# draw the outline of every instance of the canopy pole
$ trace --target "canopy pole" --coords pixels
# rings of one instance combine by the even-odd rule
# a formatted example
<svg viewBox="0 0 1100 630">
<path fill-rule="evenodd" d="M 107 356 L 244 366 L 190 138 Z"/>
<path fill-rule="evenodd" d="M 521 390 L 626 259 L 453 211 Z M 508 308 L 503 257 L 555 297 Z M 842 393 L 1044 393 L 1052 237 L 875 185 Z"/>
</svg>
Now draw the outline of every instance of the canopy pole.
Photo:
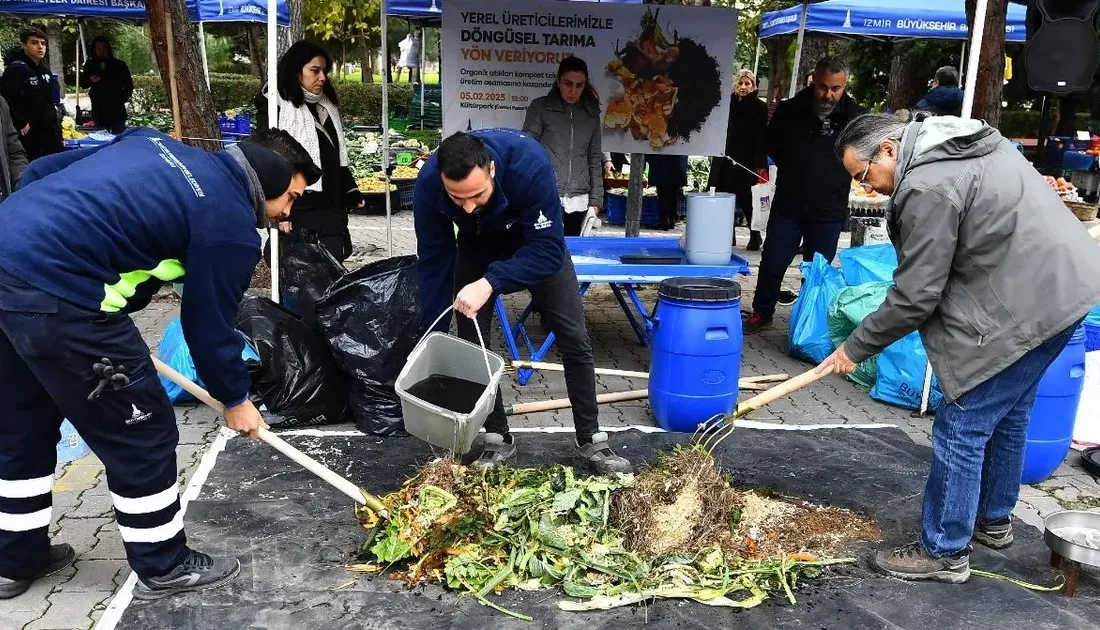
<svg viewBox="0 0 1100 630">
<path fill-rule="evenodd" d="M 267 50 L 268 119 L 269 129 L 278 127 L 277 92 L 277 32 L 276 28 L 277 20 L 277 0 L 267 0 L 267 40 L 266 44 Z M 270 224 L 269 230 L 271 281 L 271 300 L 276 303 L 280 303 L 279 242 L 279 232 L 277 224 Z"/>
<path fill-rule="evenodd" d="M 759 81 L 758 76 L 759 69 L 759 65 L 762 49 L 762 40 L 758 37 L 756 47 L 754 63 L 753 68 L 753 73 L 754 77 L 757 77 L 757 81 Z"/>
<path fill-rule="evenodd" d="M 809 1 L 803 1 L 801 9 L 801 13 L 797 38 L 796 51 L 792 71 L 792 76 L 789 89 L 788 98 L 793 98 L 800 88 L 801 79 L 798 75 L 802 54 L 809 5 Z"/>
<path fill-rule="evenodd" d="M 966 77 L 964 92 L 964 99 L 961 113 L 961 117 L 965 119 L 972 117 L 978 73 L 978 65 L 980 61 L 980 55 L 984 40 L 984 33 L 987 11 L 987 0 L 977 0 L 974 21 L 971 30 L 969 57 L 967 64 L 969 71 Z"/>
<path fill-rule="evenodd" d="M 82 68 L 81 59 L 82 23 L 78 19 L 78 40 L 75 49 L 75 57 L 76 79 L 75 84 L 76 92 L 76 96 L 74 116 L 74 122 L 79 121 L 80 97 L 80 77 Z"/>
<path fill-rule="evenodd" d="M 165 11 L 166 38 L 168 70 L 170 79 L 169 83 L 175 135 L 177 140 L 182 141 L 182 131 L 180 107 L 176 75 L 176 65 L 174 55 L 174 37 L 172 24 L 171 11 Z"/>
<path fill-rule="evenodd" d="M 383 63 L 381 99 L 382 147 L 382 163 L 387 229 L 387 257 L 393 257 L 392 213 L 390 187 L 389 150 L 390 139 L 389 132 L 388 108 L 389 66 L 388 46 L 387 1 L 381 0 L 381 47 Z"/>
<path fill-rule="evenodd" d="M 960 65 L 959 69 L 960 79 L 960 83 L 964 83 L 965 79 L 967 66 L 966 67 L 967 45 L 968 42 L 964 40 L 962 44 L 962 50 L 960 58 Z"/>
<path fill-rule="evenodd" d="M 201 58 L 204 75 L 208 89 L 210 86 L 210 76 L 204 28 L 203 22 L 199 20 L 198 27 L 199 39 Z"/>
<path fill-rule="evenodd" d="M 424 100 L 426 91 L 425 87 L 426 81 L 426 29 L 421 25 L 420 32 L 420 66 L 418 74 L 420 82 L 421 93 L 420 114 L 420 127 L 423 132 L 424 126 L 425 104 Z"/>
</svg>

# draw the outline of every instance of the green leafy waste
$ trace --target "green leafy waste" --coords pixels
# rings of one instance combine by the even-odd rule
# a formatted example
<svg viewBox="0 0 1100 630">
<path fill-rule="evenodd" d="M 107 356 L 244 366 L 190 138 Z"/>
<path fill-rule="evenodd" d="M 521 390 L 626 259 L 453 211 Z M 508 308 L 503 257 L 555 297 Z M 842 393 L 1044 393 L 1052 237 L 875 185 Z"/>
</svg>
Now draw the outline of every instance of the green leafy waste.
<svg viewBox="0 0 1100 630">
<path fill-rule="evenodd" d="M 386 568 L 391 578 L 410 583 L 439 583 L 474 597 L 484 604 L 516 618 L 531 620 L 488 599 L 508 589 L 527 591 L 558 587 L 571 599 L 558 603 L 566 611 L 605 610 L 655 599 L 687 599 L 711 606 L 750 608 L 761 604 L 772 593 L 782 593 L 793 606 L 795 589 L 803 578 L 815 577 L 825 566 L 854 562 L 850 559 L 822 559 L 806 553 L 751 560 L 733 555 L 718 544 L 709 544 L 690 552 L 679 551 L 652 557 L 631 551 L 623 532 L 612 520 L 615 494 L 631 490 L 637 481 L 631 474 L 577 478 L 571 468 L 560 466 L 537 469 L 500 468 L 484 472 L 459 466 L 448 460 L 438 460 L 425 467 L 400 490 L 383 498 L 392 520 L 383 521 L 365 507 L 356 512 L 369 534 L 363 551 L 379 564 L 357 565 L 357 570 L 378 571 Z M 742 516 L 731 513 L 728 526 L 734 529 Z M 677 449 L 698 458 L 698 448 Z"/>
</svg>

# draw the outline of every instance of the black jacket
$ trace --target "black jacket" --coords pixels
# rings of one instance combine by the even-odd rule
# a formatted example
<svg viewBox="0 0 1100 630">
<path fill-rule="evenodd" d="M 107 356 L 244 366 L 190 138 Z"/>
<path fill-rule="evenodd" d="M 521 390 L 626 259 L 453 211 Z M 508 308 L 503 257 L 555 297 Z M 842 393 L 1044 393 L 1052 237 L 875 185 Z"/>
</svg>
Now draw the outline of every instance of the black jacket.
<svg viewBox="0 0 1100 630">
<path fill-rule="evenodd" d="M 768 112 L 767 105 L 759 99 L 757 91 L 743 98 L 734 95 L 731 101 L 726 143 L 725 154 L 753 172 L 767 168 L 766 132 L 768 121 Z M 739 207 L 752 206 L 749 201 L 750 188 L 757 183 L 757 178 L 750 172 L 733 164 L 724 157 L 714 157 L 707 186 L 716 188 L 718 192 L 735 193 Z"/>
<path fill-rule="evenodd" d="M 790 99 L 779 104 L 767 128 L 767 150 L 777 167 L 776 191 L 771 206 L 772 212 L 796 219 L 820 222 L 844 221 L 847 217 L 848 198 L 851 186 L 851 177 L 835 154 L 834 147 L 836 138 L 850 121 L 866 112 L 848 94 L 844 95 L 831 114 L 823 120 L 814 112 L 814 87 L 807 87 Z"/>
<path fill-rule="evenodd" d="M 111 128 L 124 122 L 128 118 L 125 105 L 130 99 L 134 89 L 131 73 L 126 63 L 114 57 L 110 57 L 103 59 L 89 59 L 84 65 L 80 84 L 87 86 L 92 105 L 95 122 L 99 125 Z M 98 77 L 98 82 L 91 82 L 92 77 Z"/>
<path fill-rule="evenodd" d="M 10 119 L 9 107 L 4 99 L 0 98 L 0 152 L 0 169 L 3 173 L 0 177 L 0 201 L 7 199 L 19 185 L 28 164 L 26 152 Z"/>
<path fill-rule="evenodd" d="M 30 123 L 30 132 L 21 138 L 29 159 L 58 152 L 63 149 L 60 124 L 54 101 L 54 80 L 46 63 L 36 64 L 21 51 L 10 59 L 0 80 L 0 93 L 9 103 L 13 125 L 17 131 Z"/>
<path fill-rule="evenodd" d="M 304 228 L 314 233 L 339 262 L 346 260 L 352 252 L 352 245 L 348 223 L 348 208 L 357 206 L 363 197 L 358 188 L 350 168 L 341 166 L 337 135 L 333 122 L 329 118 L 324 126 L 326 134 L 317 129 L 322 173 L 322 191 L 307 191 L 293 206 L 290 222 L 295 230 Z M 267 97 L 260 93 L 255 99 L 258 128 L 267 128 Z M 311 107 L 315 119 L 317 112 Z"/>
</svg>

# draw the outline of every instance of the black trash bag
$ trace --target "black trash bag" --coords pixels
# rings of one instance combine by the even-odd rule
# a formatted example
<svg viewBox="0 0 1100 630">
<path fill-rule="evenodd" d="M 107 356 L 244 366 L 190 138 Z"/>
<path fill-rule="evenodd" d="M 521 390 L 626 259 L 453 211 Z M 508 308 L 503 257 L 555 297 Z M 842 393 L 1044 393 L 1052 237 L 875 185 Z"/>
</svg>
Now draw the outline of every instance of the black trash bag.
<svg viewBox="0 0 1100 630">
<path fill-rule="evenodd" d="M 333 354 L 350 379 L 350 412 L 358 429 L 368 434 L 385 435 L 403 434 L 403 421 L 400 402 L 395 391 L 395 381 L 417 343 L 421 333 L 416 300 L 416 256 L 403 256 L 372 263 L 346 275 L 334 285 L 317 304 L 318 322 Z"/>
<path fill-rule="evenodd" d="M 278 427 L 290 427 L 340 423 L 346 421 L 348 408 L 348 379 L 333 358 L 323 337 L 294 314 L 266 298 L 245 297 L 237 316 L 237 326 L 245 335 L 260 358 L 259 362 L 249 361 L 249 371 L 253 388 L 270 411 L 281 418 Z"/>
<path fill-rule="evenodd" d="M 280 235 L 279 246 L 280 299 L 283 306 L 301 317 L 310 327 L 316 324 L 315 304 L 334 283 L 347 273 L 347 269 L 320 242 L 316 233 L 305 229 L 297 229 L 288 234 Z M 264 256 L 270 261 L 270 250 Z"/>
</svg>

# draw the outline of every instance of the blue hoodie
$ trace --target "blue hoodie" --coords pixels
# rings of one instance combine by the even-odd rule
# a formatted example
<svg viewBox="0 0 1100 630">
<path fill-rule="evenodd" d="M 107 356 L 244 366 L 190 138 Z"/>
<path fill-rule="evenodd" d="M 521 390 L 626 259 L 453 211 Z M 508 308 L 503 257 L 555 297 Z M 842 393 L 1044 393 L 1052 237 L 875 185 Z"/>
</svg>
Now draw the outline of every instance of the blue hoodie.
<svg viewBox="0 0 1100 630">
<path fill-rule="evenodd" d="M 939 86 L 930 91 L 916 106 L 918 110 L 929 111 L 937 115 L 945 115 L 960 116 L 964 98 L 964 92 L 957 86 Z"/>
<path fill-rule="evenodd" d="M 263 208 L 262 195 L 254 189 L 245 166 L 227 152 L 212 153 L 187 146 L 152 130 L 124 134 L 108 145 L 37 159 L 18 189 L 3 205 L 6 244 L 0 250 L 0 269 L 45 292 L 106 317 L 121 316 L 144 308 L 164 283 L 184 279 L 187 286 L 181 309 L 181 323 L 199 375 L 214 397 L 230 407 L 245 400 L 251 382 L 241 356 L 241 339 L 235 328 L 235 316 L 260 256 L 260 238 L 255 226 Z"/>
<path fill-rule="evenodd" d="M 417 180 L 414 196 L 414 218 L 418 249 L 418 293 L 422 324 L 427 327 L 452 303 L 455 290 L 453 276 L 457 250 L 471 265 L 487 268 L 484 276 L 496 293 L 508 294 L 527 289 L 550 277 L 562 267 L 566 253 L 562 221 L 563 213 L 553 168 L 545 149 L 531 136 L 516 130 L 494 129 L 471 132 L 484 142 L 495 165 L 494 192 L 487 206 L 476 215 L 468 215 L 450 199 L 443 186 L 436 154 L 423 166 Z M 446 330 L 450 321 L 448 316 L 435 329 Z"/>
</svg>

